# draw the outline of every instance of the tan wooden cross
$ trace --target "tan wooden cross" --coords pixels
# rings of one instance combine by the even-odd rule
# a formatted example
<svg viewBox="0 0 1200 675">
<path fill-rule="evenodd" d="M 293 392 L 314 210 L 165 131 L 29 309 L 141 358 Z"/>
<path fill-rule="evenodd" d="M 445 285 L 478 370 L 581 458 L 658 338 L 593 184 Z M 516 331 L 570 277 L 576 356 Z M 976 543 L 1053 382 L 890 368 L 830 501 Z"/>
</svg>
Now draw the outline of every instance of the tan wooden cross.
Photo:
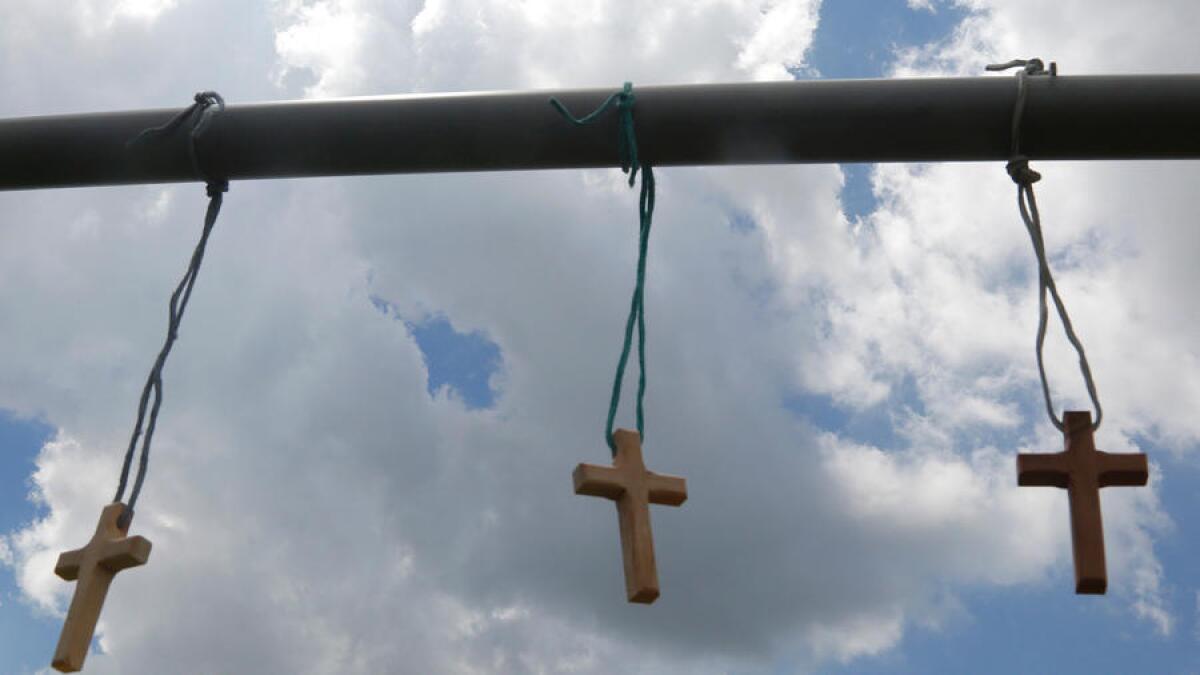
<svg viewBox="0 0 1200 675">
<path fill-rule="evenodd" d="M 104 507 L 94 535 L 85 547 L 60 554 L 54 573 L 68 581 L 78 581 L 52 663 L 53 667 L 62 672 L 74 672 L 82 669 L 108 589 L 116 573 L 128 568 L 147 563 L 152 543 L 142 536 L 126 537 L 129 523 L 117 523 L 126 507 L 118 501 Z"/>
<path fill-rule="evenodd" d="M 1018 486 L 1052 486 L 1068 489 L 1074 563 L 1077 594 L 1105 594 L 1107 585 L 1105 554 L 1099 488 L 1111 486 L 1145 486 L 1148 481 L 1147 457 L 1143 454 L 1116 454 L 1095 450 L 1090 411 L 1066 411 L 1064 415 L 1065 451 L 1060 453 L 1032 454 L 1018 454 Z"/>
<path fill-rule="evenodd" d="M 573 473 L 575 493 L 615 500 L 618 516 L 628 602 L 652 604 L 660 594 L 656 568 L 649 508 L 650 503 L 675 506 L 681 505 L 687 498 L 686 482 L 683 478 L 658 474 L 646 470 L 642 456 L 640 433 L 619 428 L 612 435 L 617 450 L 613 467 L 579 464 Z"/>
</svg>

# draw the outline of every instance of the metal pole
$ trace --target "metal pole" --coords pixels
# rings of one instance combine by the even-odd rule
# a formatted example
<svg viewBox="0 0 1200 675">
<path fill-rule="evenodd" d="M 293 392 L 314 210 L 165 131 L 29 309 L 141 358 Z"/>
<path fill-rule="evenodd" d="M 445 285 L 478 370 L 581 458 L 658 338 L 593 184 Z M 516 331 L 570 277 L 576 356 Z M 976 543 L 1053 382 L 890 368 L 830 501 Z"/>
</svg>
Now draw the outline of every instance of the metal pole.
<svg viewBox="0 0 1200 675">
<path fill-rule="evenodd" d="M 636 87 L 635 117 L 641 157 L 656 166 L 844 162 L 1006 161 L 1016 85 L 1014 76 L 996 77 L 813 81 Z M 584 129 L 570 126 L 547 103 L 553 95 L 577 113 L 587 112 L 619 87 L 605 89 L 421 95 L 234 105 L 214 116 L 200 143 L 201 159 L 214 175 L 232 179 L 398 173 L 607 167 L 616 165 L 616 115 Z M 1200 158 L 1200 75 L 1030 77 L 1021 150 L 1034 160 L 1165 159 Z M 180 109 L 138 111 L 0 119 L 0 189 L 11 189 L 189 181 L 197 180 L 182 133 L 167 141 L 126 146 L 141 130 L 164 123 Z"/>
</svg>

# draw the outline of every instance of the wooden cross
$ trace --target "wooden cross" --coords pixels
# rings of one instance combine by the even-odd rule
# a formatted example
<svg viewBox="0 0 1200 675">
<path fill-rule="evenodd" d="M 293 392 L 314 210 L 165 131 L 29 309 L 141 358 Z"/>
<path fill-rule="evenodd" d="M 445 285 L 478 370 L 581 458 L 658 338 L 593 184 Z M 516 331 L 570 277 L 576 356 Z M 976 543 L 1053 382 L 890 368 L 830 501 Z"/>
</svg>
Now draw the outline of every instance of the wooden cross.
<svg viewBox="0 0 1200 675">
<path fill-rule="evenodd" d="M 619 428 L 612 435 L 617 450 L 612 468 L 579 463 L 573 474 L 575 493 L 615 500 L 618 514 L 628 602 L 653 603 L 660 594 L 657 575 L 649 511 L 649 503 L 678 506 L 687 499 L 686 481 L 682 478 L 658 474 L 646 470 L 642 457 L 640 433 Z"/>
<path fill-rule="evenodd" d="M 1108 486 L 1145 486 L 1148 481 L 1147 457 L 1143 454 L 1114 454 L 1095 450 L 1090 411 L 1067 411 L 1064 415 L 1065 452 L 1049 454 L 1018 454 L 1018 486 L 1053 486 L 1068 489 L 1076 587 L 1076 594 L 1102 594 L 1106 592 L 1107 581 L 1099 489 Z"/>
<path fill-rule="evenodd" d="M 104 507 L 94 535 L 85 547 L 60 554 L 55 570 L 55 574 L 68 581 L 77 580 L 77 585 L 52 662 L 53 667 L 62 672 L 74 672 L 82 669 L 109 586 L 118 571 L 147 563 L 152 543 L 142 536 L 126 537 L 130 522 L 117 523 L 126 508 L 121 502 L 114 502 Z"/>
</svg>

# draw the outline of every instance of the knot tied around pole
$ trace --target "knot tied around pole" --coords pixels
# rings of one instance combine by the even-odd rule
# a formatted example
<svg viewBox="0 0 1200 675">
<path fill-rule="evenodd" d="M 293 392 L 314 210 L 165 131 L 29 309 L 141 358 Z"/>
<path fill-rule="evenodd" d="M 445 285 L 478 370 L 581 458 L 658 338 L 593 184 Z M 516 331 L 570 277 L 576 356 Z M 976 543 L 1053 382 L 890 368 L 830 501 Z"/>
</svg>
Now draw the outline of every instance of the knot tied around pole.
<svg viewBox="0 0 1200 675">
<path fill-rule="evenodd" d="M 1006 165 L 1006 169 L 1009 175 L 1016 184 L 1020 186 L 1031 185 L 1037 182 L 1041 179 L 1041 174 L 1033 170 L 1029 166 L 1029 162 L 1028 158 L 1022 156 L 1011 159 Z"/>
<path fill-rule="evenodd" d="M 206 193 L 208 197 L 213 198 L 223 193 L 228 192 L 229 186 L 228 180 L 222 179 L 216 180 L 209 180 L 206 185 Z"/>
<path fill-rule="evenodd" d="M 621 91 L 612 94 L 603 103 L 590 113 L 580 118 L 575 118 L 557 98 L 551 98 L 549 102 L 559 112 L 561 116 L 576 126 L 584 126 L 591 123 L 615 104 L 617 108 L 619 117 L 618 155 L 622 172 L 629 174 L 629 185 L 633 187 L 640 165 L 633 116 L 633 109 L 636 99 L 631 82 L 625 82 Z"/>
<path fill-rule="evenodd" d="M 1039 58 L 1033 58 L 1029 59 L 1014 59 L 1005 63 L 985 65 L 985 70 L 995 72 L 1007 70 L 1016 67 L 1022 68 L 1023 72 L 1028 75 L 1033 75 L 1048 74 L 1052 76 L 1057 76 L 1057 63 L 1052 61 L 1048 70 L 1046 68 L 1043 60 Z"/>
<path fill-rule="evenodd" d="M 203 166 L 197 147 L 197 141 L 202 135 L 210 120 L 214 110 L 221 112 L 225 110 L 226 105 L 222 96 L 214 91 L 201 91 L 194 95 L 192 104 L 177 114 L 161 126 L 145 129 L 126 144 L 126 148 L 132 148 L 147 140 L 160 140 L 171 135 L 190 121 L 187 147 L 190 161 L 194 173 L 208 184 L 208 197 L 215 197 L 214 193 L 227 192 L 229 183 L 224 178 L 216 177 Z"/>
</svg>

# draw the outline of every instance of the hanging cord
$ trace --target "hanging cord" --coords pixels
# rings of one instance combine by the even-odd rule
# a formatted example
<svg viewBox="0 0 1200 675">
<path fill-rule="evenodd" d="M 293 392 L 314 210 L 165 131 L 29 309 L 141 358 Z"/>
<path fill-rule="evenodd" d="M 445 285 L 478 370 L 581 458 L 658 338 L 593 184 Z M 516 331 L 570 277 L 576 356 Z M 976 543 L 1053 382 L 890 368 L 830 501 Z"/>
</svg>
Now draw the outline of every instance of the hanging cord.
<svg viewBox="0 0 1200 675">
<path fill-rule="evenodd" d="M 1020 153 L 1020 127 L 1027 94 L 1025 78 L 1029 76 L 1057 76 L 1057 65 L 1052 62 L 1048 71 L 1040 59 L 1024 60 L 1014 60 L 1004 64 L 993 64 L 986 67 L 990 71 L 1000 71 L 1015 67 L 1023 68 L 1016 73 L 1018 88 L 1012 123 L 1010 160 L 1005 167 L 1018 188 L 1018 204 L 1020 213 L 1031 238 L 1039 269 L 1039 321 L 1036 344 L 1037 363 L 1047 411 L 1051 421 L 1060 432 L 1064 430 L 1063 422 L 1055 414 L 1044 366 L 1043 351 L 1048 315 L 1046 297 L 1049 292 L 1068 339 L 1078 354 L 1080 370 L 1096 413 L 1092 428 L 1098 430 L 1102 417 L 1102 409 L 1099 402 L 1092 373 L 1082 344 L 1075 332 L 1067 311 L 1058 291 L 1047 261 L 1040 219 L 1033 186 L 1042 176 L 1028 167 L 1028 158 Z"/>
<path fill-rule="evenodd" d="M 655 201 L 655 182 L 652 167 L 647 163 L 639 163 L 635 130 L 632 111 L 636 100 L 632 90 L 632 83 L 626 82 L 622 91 L 612 94 L 596 109 L 582 118 L 575 118 L 560 101 L 552 97 L 549 102 L 565 119 L 578 126 L 590 124 L 615 104 L 619 115 L 618 150 L 622 171 L 629 174 L 629 185 L 633 187 L 639 166 L 643 172 L 639 203 L 639 254 L 635 287 L 625 328 L 623 346 L 615 374 L 605 432 L 605 441 L 615 457 L 616 449 L 612 436 L 614 421 L 618 407 L 624 374 L 631 348 L 635 321 L 638 334 L 639 380 L 636 404 L 636 424 L 639 435 L 644 439 L 644 422 L 643 403 L 646 384 L 645 349 L 644 287 L 647 252 Z"/>
<path fill-rule="evenodd" d="M 202 92 L 195 95 L 194 103 L 162 126 L 145 130 L 128 143 L 129 147 L 146 140 L 167 137 L 183 126 L 186 121 L 190 123 L 188 148 L 194 171 L 206 181 L 206 191 L 210 200 L 206 212 L 202 234 L 190 260 L 188 269 L 170 297 L 168 330 L 165 342 L 149 374 L 140 399 L 135 427 L 123 462 L 118 489 L 113 501 L 120 502 L 124 495 L 134 453 L 139 437 L 143 437 L 138 467 L 127 508 L 123 512 L 118 525 L 126 529 L 133 516 L 134 508 L 144 482 L 152 440 L 163 396 L 162 369 L 177 337 L 180 323 L 188 302 L 203 259 L 208 239 L 222 206 L 224 193 L 228 190 L 228 181 L 221 178 L 214 178 L 202 169 L 197 151 L 197 141 L 210 119 L 215 105 L 217 111 L 223 111 L 226 103 L 217 92 Z M 153 390 L 154 398 L 144 436 L 142 431 L 148 402 Z"/>
</svg>

